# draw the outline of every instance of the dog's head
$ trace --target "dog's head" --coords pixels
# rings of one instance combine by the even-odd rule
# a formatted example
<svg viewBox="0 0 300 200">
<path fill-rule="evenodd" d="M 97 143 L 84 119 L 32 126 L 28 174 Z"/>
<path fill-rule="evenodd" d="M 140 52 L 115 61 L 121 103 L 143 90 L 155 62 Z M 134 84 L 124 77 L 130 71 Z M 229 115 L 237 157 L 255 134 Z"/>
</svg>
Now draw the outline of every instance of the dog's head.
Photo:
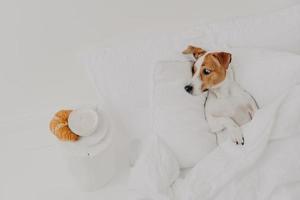
<svg viewBox="0 0 300 200">
<path fill-rule="evenodd" d="M 183 52 L 183 54 L 190 54 L 194 56 L 195 61 L 192 67 L 192 79 L 190 83 L 185 86 L 185 90 L 189 93 L 193 95 L 198 95 L 206 91 L 211 88 L 217 87 L 225 80 L 226 76 L 226 72 L 228 68 L 231 61 L 231 54 L 226 52 L 208 52 L 200 48 L 192 46 L 188 46 Z"/>
</svg>

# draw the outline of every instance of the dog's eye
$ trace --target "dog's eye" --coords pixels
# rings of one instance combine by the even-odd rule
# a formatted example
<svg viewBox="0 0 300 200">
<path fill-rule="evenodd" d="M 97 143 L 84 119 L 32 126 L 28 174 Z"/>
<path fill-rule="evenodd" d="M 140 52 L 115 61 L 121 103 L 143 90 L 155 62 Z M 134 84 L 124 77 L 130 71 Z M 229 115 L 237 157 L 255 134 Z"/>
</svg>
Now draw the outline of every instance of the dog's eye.
<svg viewBox="0 0 300 200">
<path fill-rule="evenodd" d="M 204 70 L 203 68 L 203 72 L 205 75 L 209 75 L 211 72 L 211 70 L 205 68 Z"/>
</svg>

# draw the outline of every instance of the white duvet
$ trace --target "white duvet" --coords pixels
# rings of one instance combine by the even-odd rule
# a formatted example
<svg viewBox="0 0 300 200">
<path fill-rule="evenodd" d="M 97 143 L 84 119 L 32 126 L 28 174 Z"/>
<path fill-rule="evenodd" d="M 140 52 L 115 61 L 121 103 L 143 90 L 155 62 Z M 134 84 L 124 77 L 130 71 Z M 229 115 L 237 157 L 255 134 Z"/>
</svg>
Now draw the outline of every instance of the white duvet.
<svg viewBox="0 0 300 200">
<path fill-rule="evenodd" d="M 210 199 L 219 200 L 228 199 L 232 200 L 236 199 L 243 200 L 288 199 L 300 199 L 299 192 L 296 188 L 300 185 L 300 102 L 300 85 L 295 85 L 271 103 L 265 106 L 258 111 L 251 122 L 242 127 L 246 142 L 245 146 L 237 146 L 229 139 L 219 146 L 212 152 L 199 161 L 196 166 L 189 170 L 184 177 L 181 174 L 178 163 L 172 152 L 159 136 L 153 136 L 134 167 L 132 171 L 131 178 L 129 183 L 130 195 L 129 199 L 150 200 L 199 200 Z"/>
</svg>

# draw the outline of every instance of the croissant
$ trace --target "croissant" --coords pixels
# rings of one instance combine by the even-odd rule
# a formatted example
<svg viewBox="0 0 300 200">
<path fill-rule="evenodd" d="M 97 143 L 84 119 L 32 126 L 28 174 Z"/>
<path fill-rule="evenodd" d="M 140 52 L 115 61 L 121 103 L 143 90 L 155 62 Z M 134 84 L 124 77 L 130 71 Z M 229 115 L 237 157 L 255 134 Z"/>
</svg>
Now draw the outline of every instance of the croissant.
<svg viewBox="0 0 300 200">
<path fill-rule="evenodd" d="M 51 131 L 59 140 L 64 141 L 70 141 L 74 142 L 78 140 L 80 137 L 80 136 L 71 131 L 71 130 L 68 125 L 68 120 L 69 116 L 72 111 L 73 110 L 61 110 L 57 112 L 50 122 L 50 129 Z"/>
</svg>

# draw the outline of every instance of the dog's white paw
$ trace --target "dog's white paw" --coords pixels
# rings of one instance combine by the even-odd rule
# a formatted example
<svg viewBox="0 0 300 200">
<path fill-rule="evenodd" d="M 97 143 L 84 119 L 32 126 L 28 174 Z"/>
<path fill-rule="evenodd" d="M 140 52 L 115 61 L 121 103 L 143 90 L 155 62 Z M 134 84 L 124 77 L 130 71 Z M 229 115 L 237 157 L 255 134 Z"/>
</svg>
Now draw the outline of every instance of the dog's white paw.
<svg viewBox="0 0 300 200">
<path fill-rule="evenodd" d="M 245 140 L 243 135 L 240 129 L 236 129 L 232 130 L 232 138 L 233 142 L 237 145 L 243 145 L 245 144 Z"/>
</svg>

